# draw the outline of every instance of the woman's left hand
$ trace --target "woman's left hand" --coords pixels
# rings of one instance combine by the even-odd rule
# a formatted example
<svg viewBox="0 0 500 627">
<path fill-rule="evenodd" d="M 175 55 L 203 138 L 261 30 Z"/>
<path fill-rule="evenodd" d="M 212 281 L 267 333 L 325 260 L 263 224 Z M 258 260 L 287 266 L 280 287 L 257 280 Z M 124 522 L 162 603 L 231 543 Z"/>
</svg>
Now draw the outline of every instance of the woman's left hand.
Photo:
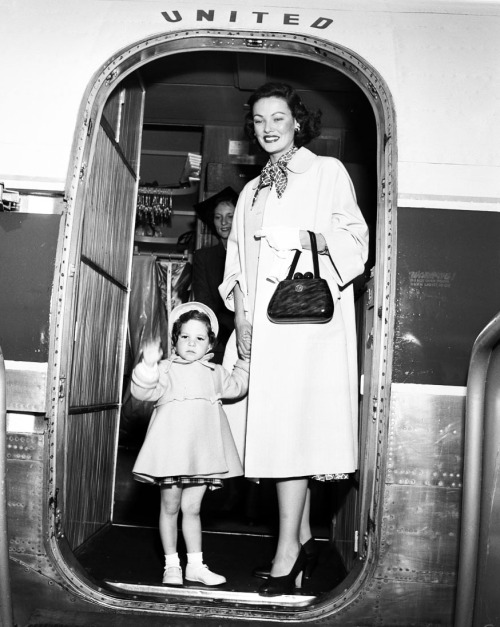
<svg viewBox="0 0 500 627">
<path fill-rule="evenodd" d="M 311 250 L 311 246 L 309 234 L 307 230 L 301 230 L 291 227 L 265 227 L 255 232 L 254 238 L 266 238 L 269 246 L 278 251 L 299 250 Z M 316 233 L 318 253 L 323 253 L 326 249 L 326 241 L 324 237 L 321 233 Z"/>
<path fill-rule="evenodd" d="M 298 250 L 302 250 L 302 247 L 300 239 L 300 233 L 299 229 L 292 227 L 277 227 L 265 227 L 255 232 L 254 237 L 258 239 L 261 238 L 266 238 L 269 246 L 278 251 Z"/>
<path fill-rule="evenodd" d="M 300 239 L 302 246 L 302 250 L 311 250 L 311 243 L 309 233 L 308 231 L 300 230 Z M 326 252 L 327 246 L 325 238 L 321 233 L 316 233 L 317 249 L 318 253 L 322 253 Z"/>
</svg>

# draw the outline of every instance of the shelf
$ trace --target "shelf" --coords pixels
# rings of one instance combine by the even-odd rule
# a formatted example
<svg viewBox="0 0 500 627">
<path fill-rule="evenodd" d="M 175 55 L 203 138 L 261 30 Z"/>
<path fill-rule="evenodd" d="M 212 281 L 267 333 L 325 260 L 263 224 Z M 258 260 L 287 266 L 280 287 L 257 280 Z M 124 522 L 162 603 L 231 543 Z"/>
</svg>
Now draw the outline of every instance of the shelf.
<svg viewBox="0 0 500 627">
<path fill-rule="evenodd" d="M 181 157 L 186 158 L 188 155 L 188 151 L 184 151 L 162 150 L 146 149 L 142 149 L 141 152 L 142 155 L 155 156 L 162 156 Z"/>
<path fill-rule="evenodd" d="M 177 245 L 178 238 L 159 237 L 145 236 L 134 236 L 134 243 L 160 244 L 165 245 Z"/>
<path fill-rule="evenodd" d="M 162 196 L 175 196 L 192 195 L 198 192 L 199 188 L 199 180 L 191 180 L 190 185 L 186 187 L 180 188 L 171 188 L 153 187 L 139 186 L 138 193 L 141 194 L 153 195 Z"/>
</svg>

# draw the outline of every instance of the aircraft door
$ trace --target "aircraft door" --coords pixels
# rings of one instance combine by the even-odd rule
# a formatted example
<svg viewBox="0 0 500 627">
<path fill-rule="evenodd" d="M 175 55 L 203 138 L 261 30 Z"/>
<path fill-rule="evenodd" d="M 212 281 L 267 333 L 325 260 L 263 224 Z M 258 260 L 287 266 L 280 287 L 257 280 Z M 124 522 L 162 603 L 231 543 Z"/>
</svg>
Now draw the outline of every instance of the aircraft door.
<svg viewBox="0 0 500 627">
<path fill-rule="evenodd" d="M 64 439 L 65 473 L 62 523 L 65 535 L 73 551 L 111 519 L 117 434 L 121 398 L 123 359 L 127 319 L 131 256 L 138 182 L 138 170 L 143 112 L 144 90 L 136 78 L 120 85 L 107 101 L 96 135 L 87 171 L 84 175 L 83 218 L 80 237 L 80 250 L 76 264 L 75 325 Z"/>
</svg>

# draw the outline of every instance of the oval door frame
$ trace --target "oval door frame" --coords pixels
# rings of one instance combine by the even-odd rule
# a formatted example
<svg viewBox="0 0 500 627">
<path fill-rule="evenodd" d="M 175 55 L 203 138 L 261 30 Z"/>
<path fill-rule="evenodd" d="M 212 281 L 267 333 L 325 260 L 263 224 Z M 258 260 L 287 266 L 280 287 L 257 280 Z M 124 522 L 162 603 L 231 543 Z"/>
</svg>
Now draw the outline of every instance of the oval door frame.
<svg viewBox="0 0 500 627">
<path fill-rule="evenodd" d="M 302 608 L 274 610 L 268 606 L 260 606 L 250 609 L 219 601 L 216 609 L 211 602 L 202 607 L 197 603 L 196 615 L 248 618 L 279 620 L 314 620 L 336 613 L 359 596 L 376 565 L 378 549 L 377 535 L 381 520 L 380 495 L 385 471 L 384 452 L 386 446 L 392 357 L 392 335 L 394 308 L 396 208 L 393 204 L 396 194 L 396 132 L 394 106 L 388 87 L 378 72 L 360 56 L 329 41 L 297 33 L 185 29 L 159 35 L 136 42 L 118 52 L 95 73 L 82 100 L 77 123 L 66 190 L 67 213 L 63 232 L 60 239 L 59 263 L 54 284 L 55 304 L 51 332 L 51 345 L 49 358 L 50 410 L 48 484 L 51 491 L 65 479 L 58 476 L 58 467 L 56 435 L 58 421 L 64 418 L 58 398 L 63 375 L 64 354 L 69 350 L 64 339 L 73 286 L 68 281 L 79 244 L 78 239 L 84 206 L 85 188 L 82 184 L 104 105 L 111 92 L 125 77 L 154 59 L 187 52 L 215 50 L 233 52 L 248 52 L 295 56 L 327 65 L 351 78 L 367 97 L 374 112 L 377 129 L 377 208 L 376 259 L 373 304 L 375 309 L 369 398 L 370 414 L 362 417 L 370 425 L 361 461 L 363 490 L 361 508 L 363 559 L 359 560 L 338 592 L 334 590 L 317 604 Z M 85 580 L 68 555 L 63 556 L 56 540 L 58 532 L 58 516 L 51 512 L 46 522 L 48 551 L 67 586 L 76 594 L 104 606 L 125 611 L 176 612 L 177 604 L 185 612 L 186 600 L 153 603 L 130 598 L 117 598 Z"/>
</svg>

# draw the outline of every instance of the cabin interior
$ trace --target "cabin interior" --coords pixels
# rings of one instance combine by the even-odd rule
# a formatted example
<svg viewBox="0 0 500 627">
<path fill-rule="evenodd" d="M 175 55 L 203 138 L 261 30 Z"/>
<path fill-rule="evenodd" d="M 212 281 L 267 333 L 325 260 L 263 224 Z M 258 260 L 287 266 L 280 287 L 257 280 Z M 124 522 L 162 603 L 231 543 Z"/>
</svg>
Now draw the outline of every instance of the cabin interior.
<svg viewBox="0 0 500 627">
<path fill-rule="evenodd" d="M 151 408 L 135 405 L 127 393 L 128 378 L 137 355 L 132 338 L 138 338 L 158 312 L 165 316 L 174 305 L 190 299 L 193 250 L 217 242 L 197 216 L 192 205 L 229 186 L 239 193 L 246 182 L 258 174 L 266 159 L 242 132 L 245 105 L 253 90 L 266 81 L 286 82 L 298 89 L 308 107 L 322 110 L 322 135 L 307 147 L 319 154 L 340 158 L 351 175 L 360 205 L 371 231 L 371 250 L 365 273 L 355 282 L 360 370 L 364 374 L 368 341 L 367 287 L 375 260 L 377 193 L 377 123 L 368 97 L 350 76 L 322 62 L 296 56 L 263 53 L 209 50 L 185 52 L 155 59 L 134 71 L 145 91 L 139 170 L 139 188 L 132 249 L 130 312 L 139 308 L 136 318 L 143 316 L 140 328 L 131 328 L 131 314 L 121 369 L 123 398 L 118 429 L 107 438 L 107 463 L 96 485 L 110 492 L 111 507 L 100 523 L 84 533 L 68 531 L 70 546 L 86 576 L 103 587 L 139 598 L 165 597 L 166 589 L 161 583 L 164 560 L 158 530 L 159 488 L 134 481 L 131 470 L 147 427 Z M 227 482 L 224 488 L 206 493 L 202 513 L 205 559 L 215 571 L 224 574 L 229 582 L 211 594 L 264 602 L 255 592 L 262 581 L 252 576 L 252 570 L 271 559 L 277 532 L 277 509 L 274 483 L 264 479 L 258 484 L 241 477 Z M 358 472 L 345 481 L 325 483 L 313 482 L 311 516 L 314 535 L 320 542 L 321 554 L 318 568 L 305 587 L 292 597 L 272 602 L 299 605 L 331 591 L 343 581 L 359 557 L 359 514 L 361 489 Z M 187 586 L 167 593 L 195 598 L 200 588 Z M 201 156 L 200 171 L 186 180 L 186 165 Z M 360 388 L 360 452 L 364 447 L 363 396 Z M 93 499 L 94 492 L 86 488 L 86 499 Z M 67 475 L 80 472 L 68 466 Z"/>
</svg>

